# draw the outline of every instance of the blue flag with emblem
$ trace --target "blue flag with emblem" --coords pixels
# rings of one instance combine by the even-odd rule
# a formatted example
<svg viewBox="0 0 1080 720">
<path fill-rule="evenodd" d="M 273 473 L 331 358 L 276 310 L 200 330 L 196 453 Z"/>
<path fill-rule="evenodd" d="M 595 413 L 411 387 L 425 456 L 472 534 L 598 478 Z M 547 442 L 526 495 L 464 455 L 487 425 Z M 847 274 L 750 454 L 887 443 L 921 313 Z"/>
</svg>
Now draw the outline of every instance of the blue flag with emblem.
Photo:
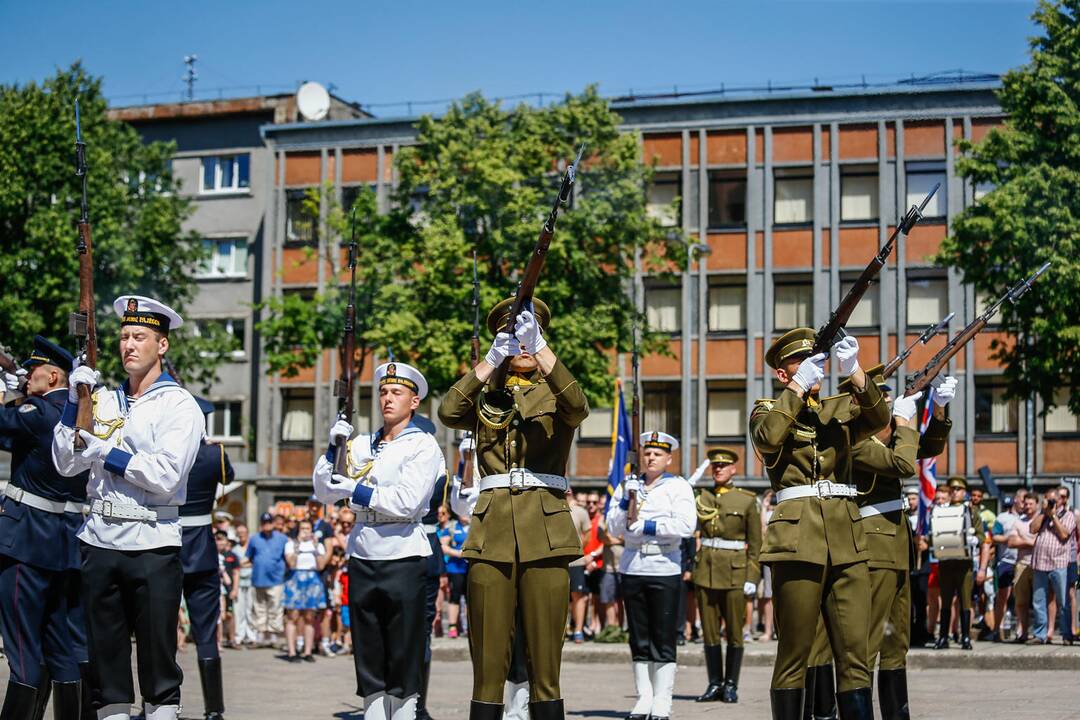
<svg viewBox="0 0 1080 720">
<path fill-rule="evenodd" d="M 630 448 L 631 423 L 627 409 L 623 399 L 621 379 L 616 379 L 612 434 L 612 455 L 609 470 L 607 493 L 607 499 L 608 503 L 623 480 L 627 471 L 627 458 Z"/>
</svg>

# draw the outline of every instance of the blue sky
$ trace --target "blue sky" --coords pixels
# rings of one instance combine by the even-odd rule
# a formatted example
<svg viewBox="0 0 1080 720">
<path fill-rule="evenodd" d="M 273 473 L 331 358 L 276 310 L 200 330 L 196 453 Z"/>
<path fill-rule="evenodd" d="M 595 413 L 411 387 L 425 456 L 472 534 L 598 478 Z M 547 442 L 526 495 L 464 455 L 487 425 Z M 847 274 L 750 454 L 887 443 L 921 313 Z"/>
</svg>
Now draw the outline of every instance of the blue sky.
<svg viewBox="0 0 1080 720">
<path fill-rule="evenodd" d="M 679 89 L 708 89 L 728 85 L 857 81 L 864 74 L 870 81 L 955 69 L 999 73 L 1025 62 L 1035 0 L 955 1 L 850 0 L 839 2 L 745 2 L 649 0 L 553 2 L 486 2 L 452 1 L 338 2 L 265 0 L 250 2 L 187 0 L 183 3 L 58 0 L 40 3 L 0 2 L 0 84 L 36 81 L 81 57 L 91 72 L 105 77 L 105 92 L 116 105 L 177 98 L 182 90 L 183 55 L 197 53 L 200 89 L 261 85 L 285 92 L 304 79 L 334 84 L 339 95 L 365 104 L 454 98 L 476 89 L 496 98 L 528 93 L 576 91 L 595 82 L 605 95 Z M 375 107 L 378 116 L 402 114 L 405 107 Z M 227 95 L 252 94 L 251 88 L 226 91 Z"/>
</svg>

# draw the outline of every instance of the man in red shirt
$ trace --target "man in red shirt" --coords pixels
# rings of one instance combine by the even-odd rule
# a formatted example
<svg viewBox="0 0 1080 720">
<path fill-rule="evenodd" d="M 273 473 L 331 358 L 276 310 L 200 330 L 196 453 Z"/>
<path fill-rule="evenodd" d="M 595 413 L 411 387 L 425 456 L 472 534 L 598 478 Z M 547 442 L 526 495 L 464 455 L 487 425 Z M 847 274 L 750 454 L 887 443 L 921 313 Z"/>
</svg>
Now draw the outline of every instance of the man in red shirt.
<svg viewBox="0 0 1080 720">
<path fill-rule="evenodd" d="M 604 572 L 603 563 L 603 544 L 599 534 L 599 526 L 602 516 L 600 494 L 595 491 L 590 491 L 586 498 L 586 508 L 588 512 L 590 521 L 590 529 L 583 543 L 583 551 L 586 562 L 585 568 L 588 599 L 591 610 L 589 626 L 594 636 L 600 629 L 600 590 Z"/>
</svg>

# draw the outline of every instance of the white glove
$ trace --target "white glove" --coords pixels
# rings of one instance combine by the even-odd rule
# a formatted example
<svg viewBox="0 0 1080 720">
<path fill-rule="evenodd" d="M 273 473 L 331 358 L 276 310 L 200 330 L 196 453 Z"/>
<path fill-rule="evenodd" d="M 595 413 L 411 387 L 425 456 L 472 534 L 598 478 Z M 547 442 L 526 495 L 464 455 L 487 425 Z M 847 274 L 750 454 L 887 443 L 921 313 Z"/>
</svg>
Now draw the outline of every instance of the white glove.
<svg viewBox="0 0 1080 720">
<path fill-rule="evenodd" d="M 528 353 L 534 356 L 548 346 L 543 336 L 538 323 L 533 313 L 529 310 L 525 310 L 517 316 L 517 323 L 515 329 L 515 334 L 518 340 Z"/>
<path fill-rule="evenodd" d="M 631 492 L 639 492 L 641 488 L 641 483 L 637 476 L 633 475 L 628 475 L 625 480 L 624 492 L 627 496 Z"/>
<path fill-rule="evenodd" d="M 802 361 L 792 380 L 802 388 L 804 392 L 809 392 L 811 388 L 820 383 L 824 378 L 824 365 L 827 355 L 824 353 L 819 353 Z"/>
<path fill-rule="evenodd" d="M 23 368 L 18 368 L 15 374 L 4 372 L 3 374 L 5 387 L 7 391 L 14 392 L 18 390 L 23 378 L 27 375 L 27 371 Z"/>
<path fill-rule="evenodd" d="M 109 443 L 84 430 L 79 429 L 78 433 L 85 443 L 85 447 L 81 452 L 83 458 L 91 462 L 99 462 L 103 463 L 109 452 L 112 448 Z"/>
<path fill-rule="evenodd" d="M 850 376 L 856 372 L 859 368 L 858 357 L 859 347 L 857 339 L 849 334 L 831 348 L 831 352 L 833 352 L 839 364 L 839 371 L 841 375 Z"/>
<path fill-rule="evenodd" d="M 78 365 L 69 376 L 69 401 L 73 404 L 78 402 L 78 384 L 87 385 L 92 392 L 94 387 L 102 382 L 100 373 L 88 366 L 82 365 Z"/>
<path fill-rule="evenodd" d="M 341 437 L 347 441 L 352 436 L 353 428 L 345 419 L 340 418 L 331 426 L 329 433 L 329 445 L 332 446 L 336 445 L 337 438 Z"/>
<path fill-rule="evenodd" d="M 329 485 L 332 490 L 348 491 L 350 498 L 358 483 L 357 481 L 345 476 L 337 474 L 333 474 Z"/>
<path fill-rule="evenodd" d="M 910 421 L 917 412 L 916 402 L 922 397 L 923 393 L 921 391 L 910 396 L 897 398 L 893 403 L 892 414 L 906 421 Z"/>
<path fill-rule="evenodd" d="M 750 597 L 756 595 L 757 588 L 756 584 L 748 581 L 744 582 L 743 591 L 745 596 Z"/>
<path fill-rule="evenodd" d="M 485 357 L 485 362 L 498 369 L 508 357 L 520 354 L 519 343 L 516 337 L 508 333 L 501 332 L 496 335 L 488 352 Z"/>
<path fill-rule="evenodd" d="M 955 397 L 958 382 L 957 378 L 950 376 L 945 376 L 935 388 L 934 397 L 935 402 L 944 407 Z"/>
</svg>

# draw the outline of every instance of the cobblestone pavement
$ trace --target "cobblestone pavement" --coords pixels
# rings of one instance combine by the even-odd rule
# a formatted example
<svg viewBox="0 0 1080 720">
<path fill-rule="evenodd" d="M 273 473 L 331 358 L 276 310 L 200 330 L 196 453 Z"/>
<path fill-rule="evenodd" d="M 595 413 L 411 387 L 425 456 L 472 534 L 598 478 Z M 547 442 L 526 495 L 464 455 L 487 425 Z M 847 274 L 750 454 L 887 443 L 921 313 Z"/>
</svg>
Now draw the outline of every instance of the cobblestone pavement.
<svg viewBox="0 0 1080 720">
<path fill-rule="evenodd" d="M 320 658 L 314 663 L 288 664 L 273 650 L 225 651 L 223 655 L 228 720 L 291 720 L 298 717 L 319 720 L 362 720 L 362 702 L 356 695 L 351 657 Z M 1022 707 L 1023 716 L 1051 720 L 1080 717 L 1080 687 L 1075 670 L 997 670 L 966 668 L 911 670 L 909 679 L 913 716 L 926 720 L 977 717 L 981 720 L 1015 719 Z M 568 647 L 563 668 L 563 688 L 568 718 L 623 718 L 632 704 L 632 679 L 628 662 L 569 661 L 590 658 L 583 649 L 589 646 Z M 696 704 L 692 698 L 706 687 L 704 667 L 694 664 L 679 666 L 673 718 L 765 719 L 769 716 L 768 687 L 771 670 L 765 663 L 744 667 L 738 705 Z M 433 667 L 430 711 L 436 720 L 467 718 L 471 681 L 470 663 L 439 658 Z M 202 705 L 194 653 L 190 650 L 179 657 L 185 674 L 183 718 L 202 718 Z M 461 639 L 452 644 L 439 642 L 439 656 L 455 655 L 466 643 Z M 683 654 L 690 663 L 696 659 L 693 645 Z M 1061 666 L 1048 657 L 1041 664 L 1047 667 Z M 0 682 L 6 683 L 6 662 L 0 671 Z M 986 656 L 989 645 L 980 645 Z"/>
</svg>

